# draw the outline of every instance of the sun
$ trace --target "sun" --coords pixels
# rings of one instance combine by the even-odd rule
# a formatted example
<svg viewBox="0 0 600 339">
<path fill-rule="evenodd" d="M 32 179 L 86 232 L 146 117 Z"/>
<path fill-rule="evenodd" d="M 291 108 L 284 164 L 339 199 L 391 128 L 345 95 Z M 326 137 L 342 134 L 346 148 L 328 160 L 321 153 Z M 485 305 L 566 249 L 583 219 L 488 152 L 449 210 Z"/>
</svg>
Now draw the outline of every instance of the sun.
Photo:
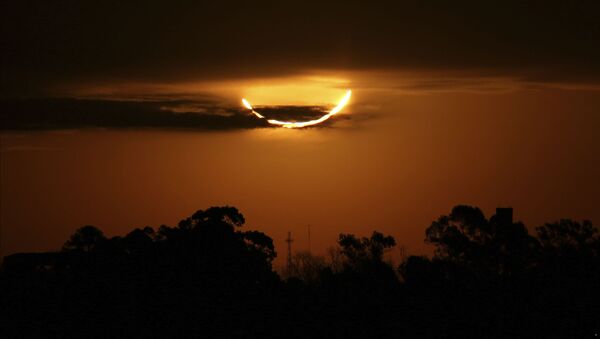
<svg viewBox="0 0 600 339">
<path fill-rule="evenodd" d="M 299 128 L 316 125 L 321 123 L 327 120 L 332 116 L 338 113 L 346 106 L 350 99 L 352 92 L 351 90 L 347 90 L 347 91 L 343 98 L 339 102 L 331 111 L 317 119 L 313 120 L 306 121 L 300 122 L 287 121 L 283 121 L 272 119 L 266 119 L 269 124 L 280 126 L 286 128 Z M 253 109 L 253 108 L 246 98 L 242 98 L 242 102 L 243 106 L 249 110 L 257 117 L 261 119 L 265 119 L 265 117 Z"/>
</svg>

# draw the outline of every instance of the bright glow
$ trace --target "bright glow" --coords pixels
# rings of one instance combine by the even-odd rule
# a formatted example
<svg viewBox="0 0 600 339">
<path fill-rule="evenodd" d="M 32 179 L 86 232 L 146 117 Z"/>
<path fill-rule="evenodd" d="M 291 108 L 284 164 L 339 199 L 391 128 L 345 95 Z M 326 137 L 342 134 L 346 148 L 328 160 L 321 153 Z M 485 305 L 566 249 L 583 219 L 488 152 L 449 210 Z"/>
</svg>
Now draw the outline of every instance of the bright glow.
<svg viewBox="0 0 600 339">
<path fill-rule="evenodd" d="M 257 112 L 253 110 L 252 106 L 250 104 L 247 100 L 243 98 L 242 101 L 243 105 L 248 109 L 251 110 L 254 115 L 255 115 L 259 118 L 264 119 L 264 116 L 263 116 Z"/>
<path fill-rule="evenodd" d="M 250 104 L 247 100 L 243 98 L 242 101 L 243 104 L 247 109 L 252 110 L 252 106 Z"/>
<path fill-rule="evenodd" d="M 324 115 L 318 119 L 302 122 L 281 121 L 273 119 L 268 119 L 267 122 L 271 124 L 281 126 L 287 128 L 300 128 L 304 127 L 318 124 L 327 120 L 332 116 L 340 112 L 347 104 L 351 96 L 351 90 L 348 90 L 337 106 L 333 108 L 330 112 Z M 264 119 L 264 116 L 254 110 L 250 103 L 244 98 L 242 100 L 242 104 L 254 114 L 259 118 Z"/>
</svg>

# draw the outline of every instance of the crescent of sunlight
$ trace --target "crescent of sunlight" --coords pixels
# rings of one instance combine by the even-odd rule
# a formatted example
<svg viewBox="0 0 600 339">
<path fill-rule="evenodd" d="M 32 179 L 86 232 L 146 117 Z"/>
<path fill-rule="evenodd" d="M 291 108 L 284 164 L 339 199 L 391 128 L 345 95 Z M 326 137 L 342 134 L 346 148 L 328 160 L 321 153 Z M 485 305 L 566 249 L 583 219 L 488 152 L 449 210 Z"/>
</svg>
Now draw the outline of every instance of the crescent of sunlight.
<svg viewBox="0 0 600 339">
<path fill-rule="evenodd" d="M 335 107 L 328 113 L 322 116 L 318 119 L 300 122 L 287 121 L 283 121 L 272 119 L 267 119 L 267 122 L 270 124 L 276 125 L 287 128 L 300 128 L 315 125 L 327 120 L 332 116 L 336 114 L 342 110 L 346 105 L 348 103 L 351 96 L 351 90 L 348 90 L 345 95 Z M 265 117 L 259 113 L 255 111 L 249 102 L 244 98 L 242 98 L 242 102 L 243 106 L 250 110 L 255 116 L 261 119 L 265 119 Z"/>
</svg>

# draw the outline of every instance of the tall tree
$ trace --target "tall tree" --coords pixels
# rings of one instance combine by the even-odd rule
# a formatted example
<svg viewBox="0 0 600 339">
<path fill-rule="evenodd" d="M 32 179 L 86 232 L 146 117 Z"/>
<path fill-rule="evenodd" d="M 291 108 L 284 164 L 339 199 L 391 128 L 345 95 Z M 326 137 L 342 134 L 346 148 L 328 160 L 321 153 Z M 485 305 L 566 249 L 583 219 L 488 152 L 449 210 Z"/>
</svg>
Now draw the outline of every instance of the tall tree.
<svg viewBox="0 0 600 339">
<path fill-rule="evenodd" d="M 107 240 L 102 231 L 94 226 L 90 225 L 86 225 L 78 229 L 63 246 L 63 251 L 76 251 L 89 252 L 95 249 L 103 242 Z"/>
</svg>

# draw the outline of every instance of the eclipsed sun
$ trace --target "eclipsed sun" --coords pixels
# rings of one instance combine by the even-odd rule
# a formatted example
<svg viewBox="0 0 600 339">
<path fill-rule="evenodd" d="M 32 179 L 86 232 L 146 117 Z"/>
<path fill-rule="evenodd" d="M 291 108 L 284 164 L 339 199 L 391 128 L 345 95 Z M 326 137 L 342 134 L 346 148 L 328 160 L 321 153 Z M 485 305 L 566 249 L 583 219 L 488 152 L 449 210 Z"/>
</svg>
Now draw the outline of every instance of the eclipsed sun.
<svg viewBox="0 0 600 339">
<path fill-rule="evenodd" d="M 276 125 L 287 128 L 300 128 L 315 125 L 323 122 L 327 120 L 332 116 L 340 112 L 346 105 L 348 103 L 351 96 L 351 90 L 348 90 L 344 96 L 334 108 L 328 113 L 324 115 L 317 119 L 313 120 L 299 122 L 289 121 L 283 121 L 272 119 L 267 119 L 267 122 L 270 124 Z M 248 109 L 257 117 L 261 119 L 266 119 L 264 116 L 257 112 L 245 98 L 242 98 L 242 104 Z"/>
</svg>

